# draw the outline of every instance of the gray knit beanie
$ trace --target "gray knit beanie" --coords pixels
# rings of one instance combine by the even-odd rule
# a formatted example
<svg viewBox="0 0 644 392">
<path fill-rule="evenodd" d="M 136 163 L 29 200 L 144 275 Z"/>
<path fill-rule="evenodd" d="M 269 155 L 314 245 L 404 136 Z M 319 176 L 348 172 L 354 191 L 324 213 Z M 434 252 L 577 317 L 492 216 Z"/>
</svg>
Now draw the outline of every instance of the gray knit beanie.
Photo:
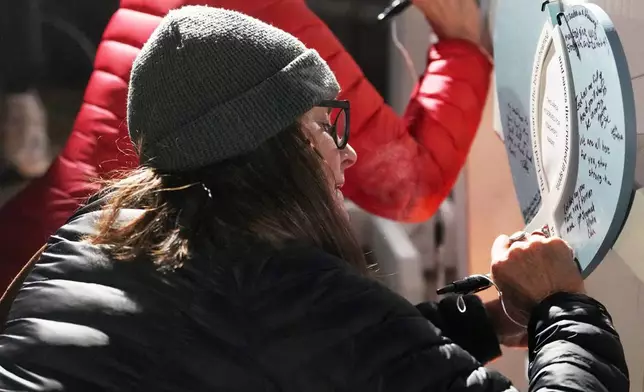
<svg viewBox="0 0 644 392">
<path fill-rule="evenodd" d="M 308 49 L 292 35 L 258 20 L 237 12 L 202 6 L 187 6 L 173 11 L 165 17 L 144 46 L 134 62 L 129 87 L 127 116 L 130 138 L 140 146 L 141 164 L 169 172 L 183 171 L 203 167 L 254 150 L 264 142 L 295 122 L 298 118 L 323 100 L 335 98 L 339 91 L 339 86 L 333 73 L 316 51 Z"/>
</svg>

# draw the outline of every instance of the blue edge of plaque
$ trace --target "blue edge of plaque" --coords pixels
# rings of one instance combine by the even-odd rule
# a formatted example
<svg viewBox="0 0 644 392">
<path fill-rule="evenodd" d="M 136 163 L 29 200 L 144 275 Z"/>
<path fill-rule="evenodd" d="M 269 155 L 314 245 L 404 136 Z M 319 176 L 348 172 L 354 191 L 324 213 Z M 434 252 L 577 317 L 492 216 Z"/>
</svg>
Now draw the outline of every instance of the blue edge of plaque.
<svg viewBox="0 0 644 392">
<path fill-rule="evenodd" d="M 627 164 L 624 169 L 620 192 L 614 218 L 611 223 L 601 247 L 589 265 L 582 273 L 585 278 L 600 264 L 619 236 L 628 216 L 634 195 L 634 186 L 635 166 L 637 150 L 637 130 L 636 113 L 632 83 L 626 55 L 615 27 L 608 15 L 602 8 L 594 4 L 585 4 L 585 6 L 592 10 L 600 23 L 603 26 L 614 56 L 621 88 L 625 123 L 624 121 L 625 153 L 624 161 L 632 164 Z"/>
</svg>

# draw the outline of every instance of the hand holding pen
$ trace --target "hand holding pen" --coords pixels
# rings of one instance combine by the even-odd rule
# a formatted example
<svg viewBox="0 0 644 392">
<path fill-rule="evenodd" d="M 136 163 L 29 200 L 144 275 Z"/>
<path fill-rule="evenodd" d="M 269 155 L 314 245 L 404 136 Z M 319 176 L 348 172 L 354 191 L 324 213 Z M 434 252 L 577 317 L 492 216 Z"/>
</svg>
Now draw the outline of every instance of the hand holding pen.
<svg viewBox="0 0 644 392">
<path fill-rule="evenodd" d="M 459 294 L 463 295 L 472 294 L 485 290 L 493 286 L 493 281 L 490 274 L 483 275 L 477 274 L 453 282 L 444 287 L 437 289 L 437 295 L 452 294 Z M 526 232 L 520 231 L 508 238 L 508 245 L 510 246 L 515 243 L 526 239 L 528 235 Z"/>
<path fill-rule="evenodd" d="M 453 283 L 439 290 L 440 293 L 470 294 L 494 285 L 498 290 L 505 315 L 518 325 L 525 326 L 534 306 L 552 294 L 563 292 L 574 294 L 585 294 L 584 280 L 574 259 L 574 251 L 565 241 L 557 237 L 547 237 L 543 230 L 529 233 L 520 232 L 511 237 L 503 236 L 498 237 L 492 248 L 491 274 L 467 278 Z M 514 309 L 512 317 L 506 309 Z"/>
</svg>

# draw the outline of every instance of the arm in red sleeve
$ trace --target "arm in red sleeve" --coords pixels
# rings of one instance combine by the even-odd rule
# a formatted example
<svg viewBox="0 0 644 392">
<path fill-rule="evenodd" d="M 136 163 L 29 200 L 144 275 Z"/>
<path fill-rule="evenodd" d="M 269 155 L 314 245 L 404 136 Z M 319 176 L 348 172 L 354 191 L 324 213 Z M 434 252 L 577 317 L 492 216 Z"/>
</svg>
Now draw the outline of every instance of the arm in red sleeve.
<svg viewBox="0 0 644 392">
<path fill-rule="evenodd" d="M 358 162 L 347 174 L 347 188 L 344 193 L 360 206 L 370 212 L 391 219 L 416 222 L 425 220 L 432 216 L 451 190 L 465 162 L 481 118 L 489 86 L 492 66 L 488 59 L 476 46 L 464 41 L 442 41 L 430 49 L 426 70 L 413 92 L 403 120 L 399 118 L 390 107 L 381 102 L 373 109 L 364 108 L 364 96 L 377 94 L 367 82 L 357 84 L 354 91 L 346 91 L 344 95 L 361 97 L 352 101 L 352 112 L 369 112 L 371 116 L 353 121 L 351 144 L 358 153 Z"/>
<path fill-rule="evenodd" d="M 351 134 L 350 143 L 358 153 L 358 162 L 346 172 L 347 179 L 343 192 L 350 199 L 369 212 L 391 219 L 415 222 L 424 221 L 433 215 L 452 188 L 465 162 L 481 118 L 489 88 L 492 66 L 487 56 L 471 43 L 457 40 L 439 42 L 429 50 L 427 66 L 412 95 L 404 117 L 400 118 L 385 102 L 327 26 L 301 0 L 280 0 L 265 8 L 256 16 L 295 35 L 309 47 L 316 49 L 332 68 L 342 88 L 340 99 L 348 99 L 351 103 Z"/>
</svg>

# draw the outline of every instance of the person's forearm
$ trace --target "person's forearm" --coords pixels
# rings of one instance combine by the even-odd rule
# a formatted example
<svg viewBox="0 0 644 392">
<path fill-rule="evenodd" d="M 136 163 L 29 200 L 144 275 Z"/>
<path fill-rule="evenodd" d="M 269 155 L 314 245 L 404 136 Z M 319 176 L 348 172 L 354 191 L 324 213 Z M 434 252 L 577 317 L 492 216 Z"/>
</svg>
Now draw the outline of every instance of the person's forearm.
<svg viewBox="0 0 644 392">
<path fill-rule="evenodd" d="M 352 132 L 352 144 L 360 157 L 355 165 L 347 171 L 346 196 L 367 211 L 391 219 L 412 222 L 423 222 L 433 215 L 452 189 L 465 163 L 482 115 L 489 89 L 492 65 L 476 45 L 461 40 L 448 40 L 435 44 L 429 51 L 427 69 L 414 90 L 402 121 L 389 107 L 381 106 L 377 109 L 357 106 L 355 112 L 373 113 L 362 129 Z M 363 90 L 361 99 L 368 102 Z"/>
<path fill-rule="evenodd" d="M 449 296 L 437 303 L 433 302 L 427 302 L 417 305 L 417 309 L 433 324 L 442 331 L 445 336 L 467 351 L 480 362 L 484 364 L 502 355 L 495 329 L 482 301 L 476 295 L 468 295 L 463 297 L 465 301 L 465 312 L 461 312 L 457 305 L 457 297 Z"/>
<path fill-rule="evenodd" d="M 479 47 L 469 42 L 460 40 L 446 40 L 436 44 L 429 50 L 428 63 L 426 70 L 411 98 L 405 113 L 408 131 L 419 145 L 418 168 L 418 177 L 424 189 L 425 194 L 438 194 L 437 190 L 451 189 L 463 167 L 479 127 L 489 90 L 491 78 L 492 64 Z M 414 216 L 433 209 L 433 205 L 442 203 L 442 197 L 432 200 L 428 197 L 424 203 L 417 204 L 410 214 Z"/>
</svg>

